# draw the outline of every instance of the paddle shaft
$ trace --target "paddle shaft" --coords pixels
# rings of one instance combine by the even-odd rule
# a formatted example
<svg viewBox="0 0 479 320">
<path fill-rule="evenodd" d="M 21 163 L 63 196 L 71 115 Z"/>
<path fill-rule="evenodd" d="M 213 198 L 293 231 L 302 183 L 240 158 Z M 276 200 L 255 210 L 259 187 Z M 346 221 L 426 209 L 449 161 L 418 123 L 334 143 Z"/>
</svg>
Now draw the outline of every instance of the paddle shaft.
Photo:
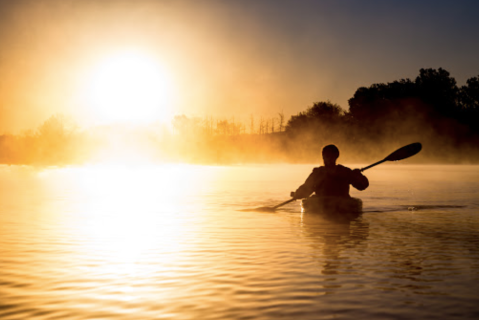
<svg viewBox="0 0 479 320">
<path fill-rule="evenodd" d="M 297 199 L 293 198 L 291 199 L 286 201 L 271 208 L 276 209 L 295 200 Z"/>
<path fill-rule="evenodd" d="M 383 160 L 377 162 L 366 167 L 360 169 L 361 173 L 362 172 L 366 170 L 382 163 L 386 161 L 387 161 L 387 159 L 383 159 Z"/>
</svg>

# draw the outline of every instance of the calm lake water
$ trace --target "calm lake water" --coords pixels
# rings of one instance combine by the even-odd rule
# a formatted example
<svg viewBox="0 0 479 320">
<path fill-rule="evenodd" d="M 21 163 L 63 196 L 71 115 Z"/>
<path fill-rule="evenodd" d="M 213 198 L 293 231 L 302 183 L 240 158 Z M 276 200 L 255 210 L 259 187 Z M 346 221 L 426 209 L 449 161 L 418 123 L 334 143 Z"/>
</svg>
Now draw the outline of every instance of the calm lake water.
<svg viewBox="0 0 479 320">
<path fill-rule="evenodd" d="M 479 319 L 479 166 L 415 166 L 398 163 L 378 166 L 365 172 L 370 180 L 371 187 L 364 192 L 352 191 L 352 195 L 362 199 L 364 212 L 358 219 L 340 223 L 312 215 L 302 216 L 298 202 L 289 204 L 272 213 L 241 210 L 278 204 L 289 199 L 289 193 L 302 183 L 312 169 L 313 165 L 273 165 L 221 167 L 182 165 L 164 165 L 144 167 L 96 166 L 77 168 L 37 169 L 29 167 L 0 166 L 0 319 L 7 319 L 369 319 Z"/>
</svg>

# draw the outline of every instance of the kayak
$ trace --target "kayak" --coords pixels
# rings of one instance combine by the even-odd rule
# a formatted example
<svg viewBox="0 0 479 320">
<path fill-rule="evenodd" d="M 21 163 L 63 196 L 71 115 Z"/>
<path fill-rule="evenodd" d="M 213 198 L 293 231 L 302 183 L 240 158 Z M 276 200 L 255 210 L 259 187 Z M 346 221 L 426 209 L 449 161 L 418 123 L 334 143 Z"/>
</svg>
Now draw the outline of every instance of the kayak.
<svg viewBox="0 0 479 320">
<path fill-rule="evenodd" d="M 313 197 L 306 198 L 301 201 L 301 209 L 302 213 L 318 213 L 330 215 L 349 215 L 354 214 L 359 215 L 362 211 L 362 200 L 357 198 L 349 197 L 350 198 L 342 197 L 317 197 L 313 196 Z"/>
</svg>

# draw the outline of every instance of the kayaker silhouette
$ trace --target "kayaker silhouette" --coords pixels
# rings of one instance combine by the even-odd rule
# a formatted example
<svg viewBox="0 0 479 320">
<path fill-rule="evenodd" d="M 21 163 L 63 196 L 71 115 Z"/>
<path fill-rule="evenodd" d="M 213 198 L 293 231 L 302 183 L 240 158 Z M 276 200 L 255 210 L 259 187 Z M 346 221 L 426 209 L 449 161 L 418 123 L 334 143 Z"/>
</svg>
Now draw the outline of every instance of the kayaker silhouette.
<svg viewBox="0 0 479 320">
<path fill-rule="evenodd" d="M 303 185 L 298 188 L 296 192 L 291 192 L 291 199 L 272 207 L 263 207 L 252 209 L 256 211 L 266 211 L 270 212 L 295 200 L 301 199 L 302 213 L 313 212 L 337 212 L 361 213 L 362 209 L 362 200 L 349 196 L 349 184 L 361 191 L 366 189 L 369 185 L 369 181 L 361 172 L 376 166 L 387 161 L 397 161 L 405 159 L 417 154 L 422 150 L 422 144 L 418 142 L 401 147 L 383 159 L 363 168 L 354 170 L 335 163 L 339 156 L 339 151 L 337 147 L 333 145 L 329 145 L 323 148 L 322 154 L 323 156 L 324 166 L 314 169 Z M 308 197 L 313 193 L 316 193 L 313 197 Z"/>
<path fill-rule="evenodd" d="M 302 185 L 294 192 L 293 197 L 295 199 L 301 199 L 309 197 L 310 195 L 314 193 L 314 197 L 329 197 L 350 198 L 349 192 L 351 184 L 355 188 L 361 191 L 366 189 L 369 185 L 369 182 L 366 176 L 361 173 L 360 169 L 354 169 L 354 170 L 336 163 L 340 153 L 338 148 L 334 145 L 327 145 L 322 149 L 322 154 L 324 165 L 313 169 L 312 173 L 308 177 L 303 185 Z"/>
</svg>

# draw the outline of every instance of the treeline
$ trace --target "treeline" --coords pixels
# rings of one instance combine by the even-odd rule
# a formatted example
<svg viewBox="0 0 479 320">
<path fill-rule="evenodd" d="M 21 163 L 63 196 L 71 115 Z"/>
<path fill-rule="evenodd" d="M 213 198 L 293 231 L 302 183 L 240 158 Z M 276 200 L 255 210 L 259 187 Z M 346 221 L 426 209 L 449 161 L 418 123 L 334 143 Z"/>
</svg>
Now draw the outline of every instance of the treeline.
<svg viewBox="0 0 479 320">
<path fill-rule="evenodd" d="M 383 158 L 398 147 L 417 141 L 421 142 L 424 148 L 420 156 L 409 161 L 416 162 L 461 163 L 479 163 L 479 77 L 469 78 L 464 86 L 459 87 L 454 79 L 445 69 L 438 69 L 421 69 L 415 80 L 403 79 L 389 83 L 381 83 L 359 88 L 348 102 L 350 109 L 346 111 L 338 105 L 328 101 L 315 103 L 304 111 L 292 116 L 282 128 L 277 131 L 265 132 L 259 128 L 247 132 L 247 123 L 229 122 L 229 130 L 217 125 L 215 130 L 210 130 L 212 122 L 206 119 L 193 121 L 184 116 L 177 118 L 183 124 L 176 146 L 184 146 L 184 155 L 195 157 L 192 161 L 220 162 L 320 162 L 322 146 L 332 143 L 337 144 L 341 151 L 341 161 L 365 163 Z"/>
<path fill-rule="evenodd" d="M 360 87 L 349 101 L 349 109 L 346 113 L 337 105 L 326 102 L 316 103 L 306 111 L 292 117 L 287 124 L 286 132 L 295 140 L 304 139 L 308 143 L 295 145 L 303 153 L 309 151 L 311 145 L 319 147 L 330 141 L 341 145 L 349 158 L 367 162 L 372 157 L 381 158 L 395 148 L 408 143 L 418 141 L 423 143 L 424 149 L 419 159 L 430 162 L 463 163 L 477 163 L 479 159 L 479 77 L 474 77 L 467 80 L 466 85 L 458 87 L 454 78 L 445 70 L 441 69 L 421 69 L 415 80 L 403 79 L 385 84 L 374 84 L 369 87 Z"/>
<path fill-rule="evenodd" d="M 27 164 L 50 165 L 63 165 L 73 163 L 79 163 L 87 160 L 88 154 L 85 148 L 90 148 L 94 145 L 93 141 L 86 132 L 79 132 L 77 128 L 67 119 L 60 115 L 54 115 L 48 119 L 35 130 L 26 131 L 19 135 L 5 134 L 0 136 L 0 164 Z"/>
<path fill-rule="evenodd" d="M 172 122 L 172 132 L 166 139 L 164 134 L 158 136 L 159 142 L 155 144 L 163 154 L 166 160 L 175 161 L 185 161 L 194 163 L 221 164 L 253 162 L 270 162 L 287 161 L 287 150 L 284 146 L 285 128 L 285 118 L 283 112 L 279 112 L 275 117 L 255 117 L 251 115 L 247 121 L 240 121 L 234 118 L 228 119 L 216 119 L 212 117 L 202 118 L 198 117 L 190 118 L 184 115 L 176 116 Z"/>
<path fill-rule="evenodd" d="M 420 157 L 415 157 L 412 161 L 451 163 L 479 163 L 479 77 L 473 77 L 460 87 L 447 71 L 441 69 L 421 69 L 415 80 L 403 79 L 385 84 L 381 83 L 359 88 L 348 102 L 349 110 L 345 110 L 338 105 L 328 101 L 315 103 L 304 111 L 294 115 L 286 122 L 282 111 L 270 118 L 250 116 L 248 120 L 189 117 L 184 115 L 176 116 L 169 127 L 158 125 L 146 127 L 122 126 L 106 126 L 81 130 L 60 116 L 52 116 L 36 130 L 17 135 L 0 135 L 0 163 L 54 165 L 78 164 L 98 160 L 105 156 L 121 159 L 133 155 L 145 156 L 154 161 L 176 161 L 213 164 L 259 162 L 319 162 L 322 147 L 326 144 L 336 143 L 341 151 L 341 162 L 366 162 L 379 160 L 398 147 L 416 141 L 422 142 L 424 147 Z"/>
<path fill-rule="evenodd" d="M 265 134 L 283 132 L 285 129 L 285 120 L 284 113 L 280 112 L 274 117 L 266 117 L 262 116 L 257 118 L 253 115 L 250 116 L 247 122 L 235 119 L 234 117 L 230 119 L 216 119 L 212 116 L 204 118 L 198 117 L 190 118 L 184 115 L 175 116 L 172 122 L 173 127 L 176 133 L 181 134 L 189 134 L 192 132 L 198 133 L 204 135 L 222 135 L 226 136 L 230 135 L 251 134 Z"/>
<path fill-rule="evenodd" d="M 0 164 L 58 165 L 81 164 L 100 161 L 129 161 L 133 158 L 154 161 L 167 161 L 201 163 L 228 163 L 266 161 L 272 161 L 271 155 L 274 149 L 279 150 L 275 142 L 279 133 L 284 133 L 285 127 L 284 116 L 282 112 L 273 117 L 255 117 L 251 115 L 246 123 L 233 118 L 225 119 L 190 117 L 183 115 L 175 116 L 170 126 L 162 124 L 154 124 L 147 126 L 121 124 L 98 126 L 82 130 L 67 118 L 61 115 L 53 115 L 35 130 L 30 130 L 18 135 L 8 134 L 0 135 Z M 259 153 L 254 149 L 259 148 Z"/>
</svg>

